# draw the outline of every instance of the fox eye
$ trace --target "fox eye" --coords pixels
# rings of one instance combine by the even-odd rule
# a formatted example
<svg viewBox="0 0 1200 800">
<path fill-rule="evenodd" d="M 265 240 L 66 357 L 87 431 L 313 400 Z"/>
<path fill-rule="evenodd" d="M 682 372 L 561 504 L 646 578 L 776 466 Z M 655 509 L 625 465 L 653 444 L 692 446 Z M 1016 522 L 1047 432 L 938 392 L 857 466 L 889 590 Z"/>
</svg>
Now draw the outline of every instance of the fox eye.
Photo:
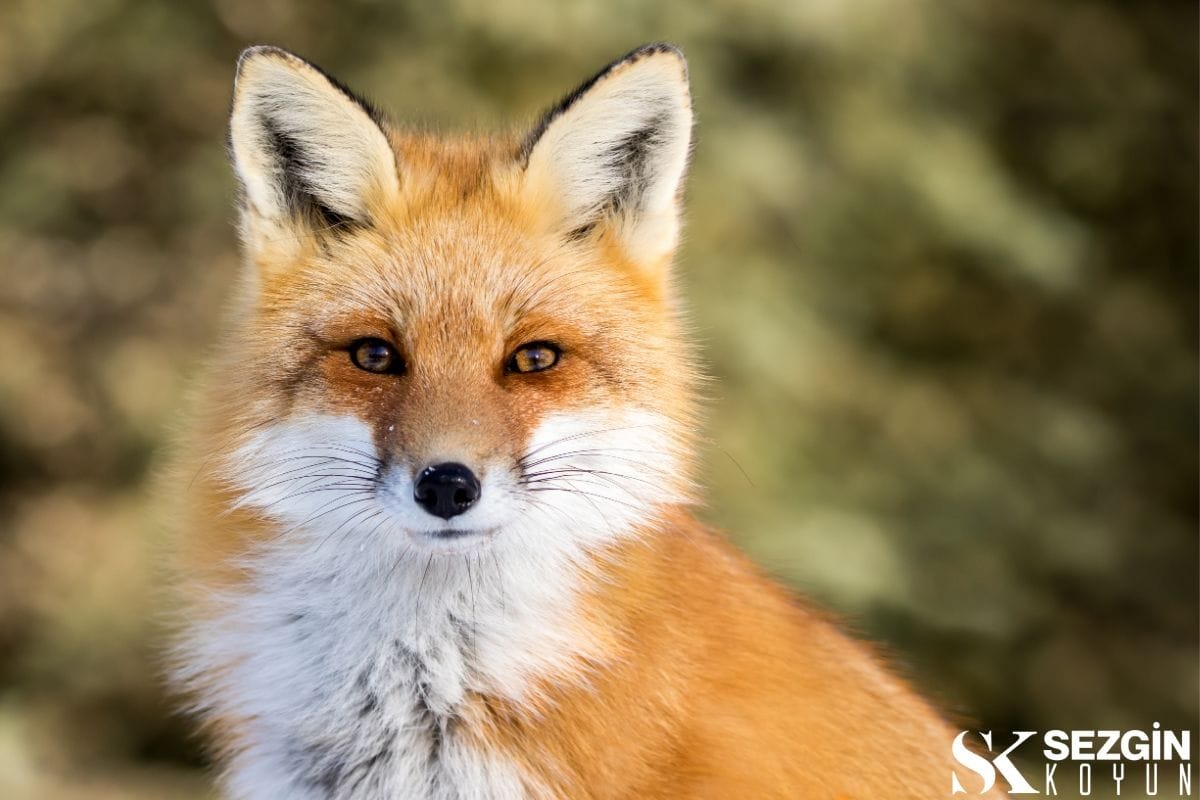
<svg viewBox="0 0 1200 800">
<path fill-rule="evenodd" d="M 394 374 L 402 372 L 404 368 L 403 360 L 397 352 L 389 343 L 377 338 L 364 338 L 353 343 L 350 348 L 350 358 L 355 366 L 367 372 L 385 374 Z"/>
<path fill-rule="evenodd" d="M 539 341 L 525 344 L 518 348 L 510 357 L 506 365 L 506 371 L 520 373 L 530 373 L 546 370 L 556 365 L 561 355 L 560 349 L 551 342 Z"/>
</svg>

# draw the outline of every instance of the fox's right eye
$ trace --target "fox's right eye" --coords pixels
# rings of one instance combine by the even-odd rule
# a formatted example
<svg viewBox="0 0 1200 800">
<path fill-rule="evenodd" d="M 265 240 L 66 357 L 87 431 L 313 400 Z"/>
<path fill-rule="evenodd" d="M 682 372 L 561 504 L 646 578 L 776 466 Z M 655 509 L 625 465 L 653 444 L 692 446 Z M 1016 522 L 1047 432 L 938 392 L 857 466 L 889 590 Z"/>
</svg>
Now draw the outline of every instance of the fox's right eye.
<svg viewBox="0 0 1200 800">
<path fill-rule="evenodd" d="M 376 338 L 364 338 L 352 344 L 349 351 L 351 359 L 354 365 L 367 372 L 383 374 L 397 374 L 403 372 L 404 368 L 403 360 L 394 348 L 386 341 Z"/>
</svg>

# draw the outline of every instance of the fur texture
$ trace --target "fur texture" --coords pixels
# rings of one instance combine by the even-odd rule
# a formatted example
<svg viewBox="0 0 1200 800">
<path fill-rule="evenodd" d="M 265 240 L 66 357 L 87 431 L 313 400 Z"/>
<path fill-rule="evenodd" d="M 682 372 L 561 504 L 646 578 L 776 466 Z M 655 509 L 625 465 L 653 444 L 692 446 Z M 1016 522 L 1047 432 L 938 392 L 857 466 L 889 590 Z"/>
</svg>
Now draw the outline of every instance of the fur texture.
<svg viewBox="0 0 1200 800">
<path fill-rule="evenodd" d="M 691 516 L 696 370 L 669 283 L 692 120 L 685 62 L 676 48 L 655 44 L 620 58 L 572 93 L 523 138 L 438 139 L 397 130 L 342 86 L 293 54 L 253 47 L 240 60 L 229 136 L 240 185 L 247 268 L 226 334 L 211 369 L 179 483 L 187 487 L 179 563 L 184 609 L 176 675 L 211 734 L 227 794 L 235 798 L 495 798 L 931 797 L 948 787 L 950 734 L 939 718 L 867 650 L 797 603 Z M 460 462 L 480 478 L 479 501 L 450 520 L 426 512 L 414 499 L 414 481 L 427 465 Z M 387 343 L 403 366 L 382 375 L 357 367 L 351 355 L 364 339 Z M 560 357 L 545 372 L 515 373 L 510 355 L 527 343 L 550 343 Z"/>
</svg>

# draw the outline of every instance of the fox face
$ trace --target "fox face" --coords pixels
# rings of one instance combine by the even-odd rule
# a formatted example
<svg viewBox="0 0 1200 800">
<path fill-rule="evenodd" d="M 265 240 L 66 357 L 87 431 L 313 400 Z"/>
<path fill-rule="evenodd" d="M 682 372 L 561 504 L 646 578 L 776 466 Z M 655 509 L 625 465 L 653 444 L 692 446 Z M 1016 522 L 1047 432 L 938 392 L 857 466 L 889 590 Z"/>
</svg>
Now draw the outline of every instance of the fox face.
<svg viewBox="0 0 1200 800">
<path fill-rule="evenodd" d="M 239 502 L 295 528 L 339 529 L 346 539 L 376 538 L 417 551 L 465 552 L 511 538 L 530 548 L 565 545 L 545 541 L 568 535 L 589 546 L 616 537 L 687 495 L 691 362 L 681 338 L 667 271 L 679 229 L 678 197 L 689 148 L 691 117 L 684 62 L 672 48 L 650 46 L 611 66 L 554 110 L 525 138 L 450 140 L 404 134 L 309 64 L 281 50 L 254 48 L 239 62 L 230 145 L 243 191 L 242 233 L 251 269 L 244 286 L 238 327 L 221 366 L 241 381 L 236 397 L 242 432 L 226 462 Z"/>
</svg>

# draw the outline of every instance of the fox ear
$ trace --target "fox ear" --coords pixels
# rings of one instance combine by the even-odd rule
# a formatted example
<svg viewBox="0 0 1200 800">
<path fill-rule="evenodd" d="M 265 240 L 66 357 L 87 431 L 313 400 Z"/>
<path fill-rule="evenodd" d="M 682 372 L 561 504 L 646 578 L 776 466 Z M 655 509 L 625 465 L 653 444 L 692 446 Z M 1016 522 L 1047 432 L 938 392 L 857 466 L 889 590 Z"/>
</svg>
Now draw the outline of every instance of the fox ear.
<svg viewBox="0 0 1200 800">
<path fill-rule="evenodd" d="M 246 49 L 239 58 L 230 125 L 230 144 L 233 163 L 244 193 L 244 222 L 251 240 L 264 223 L 268 229 L 308 224 L 318 231 L 346 224 L 371 225 L 372 211 L 398 193 L 399 182 L 394 153 L 371 107 L 309 62 L 278 48 L 259 46 Z"/>
<path fill-rule="evenodd" d="M 686 60 L 676 47 L 658 43 L 639 48 L 604 68 L 549 111 L 525 141 L 520 153 L 526 165 L 526 186 L 560 215 L 559 223 L 568 234 L 580 235 L 608 222 L 632 259 L 645 264 L 658 264 L 670 257 L 678 240 L 681 190 L 690 150 L 692 115 Z"/>
</svg>

